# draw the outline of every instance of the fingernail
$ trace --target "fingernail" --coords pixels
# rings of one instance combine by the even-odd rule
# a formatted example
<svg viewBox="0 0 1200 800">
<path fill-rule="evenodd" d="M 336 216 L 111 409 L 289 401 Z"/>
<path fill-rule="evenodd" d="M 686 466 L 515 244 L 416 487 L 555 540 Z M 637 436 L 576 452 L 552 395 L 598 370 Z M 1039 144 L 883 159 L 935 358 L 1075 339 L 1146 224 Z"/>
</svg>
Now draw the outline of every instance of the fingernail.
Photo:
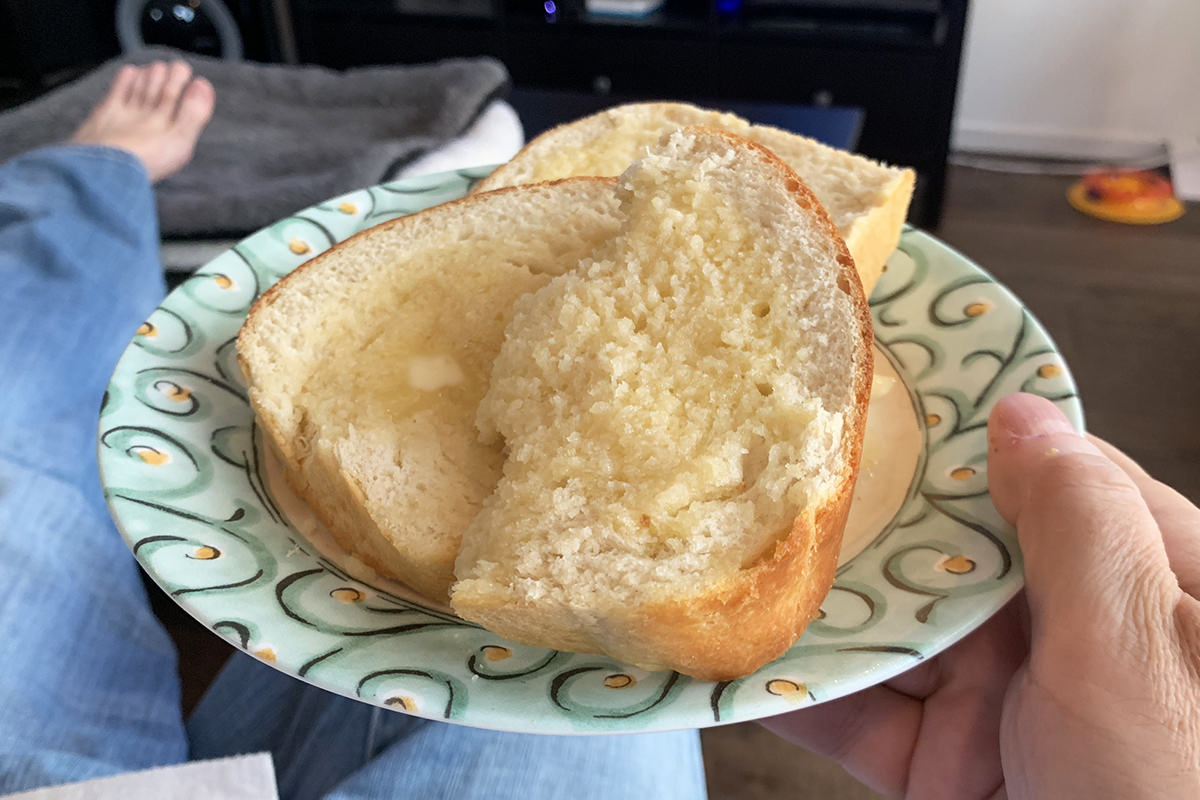
<svg viewBox="0 0 1200 800">
<path fill-rule="evenodd" d="M 1061 451 L 1093 451 L 1094 447 L 1083 438 L 1063 413 L 1050 401 L 1034 395 L 1021 393 L 1008 396 L 997 403 L 990 416 L 988 430 L 989 443 L 993 447 L 1011 445 L 1024 440 L 1047 438 L 1053 438 L 1053 444 L 1048 446 L 1050 456 Z"/>
</svg>

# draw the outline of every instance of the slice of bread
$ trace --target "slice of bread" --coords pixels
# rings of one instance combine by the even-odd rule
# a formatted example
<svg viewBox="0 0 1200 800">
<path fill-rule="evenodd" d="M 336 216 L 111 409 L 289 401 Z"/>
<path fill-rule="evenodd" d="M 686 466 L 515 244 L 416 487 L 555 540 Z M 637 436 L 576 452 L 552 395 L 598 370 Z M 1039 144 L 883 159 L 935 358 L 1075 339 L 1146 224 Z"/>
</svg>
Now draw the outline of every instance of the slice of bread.
<svg viewBox="0 0 1200 800">
<path fill-rule="evenodd" d="M 687 125 L 701 125 L 729 131 L 766 146 L 797 172 L 825 208 L 842 235 L 858 269 L 865 293 L 869 296 L 887 260 L 898 243 L 916 178 L 912 170 L 890 167 L 774 127 L 753 125 L 738 116 L 679 103 L 643 103 L 619 106 L 553 129 L 535 138 L 511 160 L 475 187 L 477 191 L 581 175 L 617 176 L 666 133 Z"/>
<path fill-rule="evenodd" d="M 860 455 L 872 370 L 872 330 L 868 308 L 848 250 L 816 198 L 790 168 L 764 147 L 719 130 L 687 127 L 631 166 L 620 179 L 621 230 L 588 261 L 518 300 L 477 418 L 480 429 L 491 441 L 504 440 L 507 454 L 499 484 L 464 534 L 450 605 L 463 617 L 517 641 L 571 651 L 602 652 L 646 669 L 671 668 L 702 679 L 724 680 L 748 674 L 785 651 L 814 617 L 832 582 Z"/>
<path fill-rule="evenodd" d="M 282 459 L 289 482 L 343 546 L 375 570 L 402 581 L 429 598 L 446 601 L 462 532 L 497 482 L 503 457 L 501 444 L 481 444 L 473 421 L 514 300 L 575 265 L 618 228 L 612 179 L 585 178 L 473 196 L 371 228 L 305 264 L 268 291 L 253 307 L 238 339 L 238 354 L 258 421 Z"/>
</svg>

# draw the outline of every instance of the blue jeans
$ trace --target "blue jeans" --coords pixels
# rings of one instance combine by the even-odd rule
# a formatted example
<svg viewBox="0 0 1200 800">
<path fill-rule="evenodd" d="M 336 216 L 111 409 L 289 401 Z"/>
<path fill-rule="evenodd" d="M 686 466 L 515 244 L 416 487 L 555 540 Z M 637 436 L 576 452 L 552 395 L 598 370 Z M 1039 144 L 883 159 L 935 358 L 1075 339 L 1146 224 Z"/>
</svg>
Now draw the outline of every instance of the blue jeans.
<svg viewBox="0 0 1200 800">
<path fill-rule="evenodd" d="M 498 733 L 422 720 L 339 697 L 293 679 L 242 654 L 233 656 L 186 724 L 181 713 L 175 649 L 149 608 L 137 566 L 111 522 L 98 484 L 95 453 L 96 418 L 110 371 L 139 324 L 164 296 L 153 195 L 142 165 L 126 152 L 98 147 L 64 146 L 39 150 L 0 166 L 0 470 L 0 794 L 203 758 L 270 750 L 283 798 L 543 798 L 703 798 L 705 780 L 695 731 L 606 737 L 551 737 Z"/>
</svg>

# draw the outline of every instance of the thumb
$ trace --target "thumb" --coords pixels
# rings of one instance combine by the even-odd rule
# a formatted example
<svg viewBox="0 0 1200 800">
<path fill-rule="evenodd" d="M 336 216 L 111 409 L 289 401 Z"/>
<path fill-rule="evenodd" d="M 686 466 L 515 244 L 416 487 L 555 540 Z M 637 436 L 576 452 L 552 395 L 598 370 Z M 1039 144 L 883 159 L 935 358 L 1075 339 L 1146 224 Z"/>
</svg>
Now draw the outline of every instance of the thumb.
<svg viewBox="0 0 1200 800">
<path fill-rule="evenodd" d="M 992 411 L 988 429 L 989 448 L 988 461 L 989 486 L 995 506 L 1006 519 L 1016 525 L 1025 563 L 1027 592 L 1035 635 L 1048 624 L 1056 630 L 1073 630 L 1078 633 L 1131 630 L 1136 634 L 1162 625 L 1180 591 L 1170 567 L 1157 524 L 1133 481 L 1092 443 L 1078 433 L 1062 413 L 1048 400 L 1025 393 L 1004 398 Z"/>
</svg>

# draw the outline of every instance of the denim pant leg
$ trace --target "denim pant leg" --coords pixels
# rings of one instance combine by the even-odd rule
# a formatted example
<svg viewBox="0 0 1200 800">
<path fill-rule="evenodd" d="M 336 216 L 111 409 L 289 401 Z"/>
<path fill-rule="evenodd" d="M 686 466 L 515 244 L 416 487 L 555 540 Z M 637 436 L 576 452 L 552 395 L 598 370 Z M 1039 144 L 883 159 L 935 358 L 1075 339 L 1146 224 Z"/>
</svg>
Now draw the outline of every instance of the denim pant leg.
<svg viewBox="0 0 1200 800">
<path fill-rule="evenodd" d="M 194 758 L 209 758 L 261 750 L 271 750 L 283 800 L 381 800 L 385 798 L 420 800 L 535 800 L 568 797 L 572 800 L 625 800 L 630 797 L 663 800 L 694 800 L 705 797 L 705 780 L 697 731 L 611 736 L 546 736 L 503 733 L 420 719 L 328 693 L 287 676 L 240 653 L 233 657 L 208 691 L 187 724 Z"/>
<path fill-rule="evenodd" d="M 587 736 L 547 736 L 496 732 L 416 719 L 381 709 L 380 725 L 376 733 L 376 755 L 326 796 L 332 800 L 372 800 L 386 797 L 489 800 L 550 800 L 555 797 L 576 800 L 630 800 L 638 797 L 659 800 L 700 800 L 707 797 L 698 731 L 691 730 L 646 734 Z"/>
<path fill-rule="evenodd" d="M 187 750 L 180 712 L 174 648 L 150 611 L 135 563 L 107 514 L 96 475 L 95 441 L 98 409 L 113 365 L 142 319 L 155 307 L 163 292 L 154 201 L 143 166 L 127 153 L 99 147 L 65 146 L 35 151 L 0 166 L 0 382 L 0 710 L 0 793 L 84 779 L 184 760 Z"/>
</svg>

